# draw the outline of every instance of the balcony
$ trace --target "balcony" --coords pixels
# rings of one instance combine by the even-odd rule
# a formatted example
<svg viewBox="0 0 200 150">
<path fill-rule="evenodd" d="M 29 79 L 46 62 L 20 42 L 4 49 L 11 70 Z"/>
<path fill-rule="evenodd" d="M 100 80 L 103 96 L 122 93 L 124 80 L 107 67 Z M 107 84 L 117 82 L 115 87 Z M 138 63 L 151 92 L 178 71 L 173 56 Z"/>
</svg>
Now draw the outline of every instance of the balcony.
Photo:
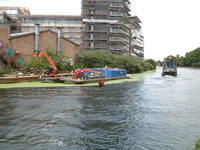
<svg viewBox="0 0 200 150">
<path fill-rule="evenodd" d="M 142 41 L 142 43 L 139 41 L 132 41 L 132 44 L 130 45 L 140 47 L 144 47 L 144 43 Z"/>
<path fill-rule="evenodd" d="M 110 33 L 117 34 L 123 34 L 127 36 L 129 36 L 129 32 L 126 31 L 122 29 L 110 28 Z"/>
<path fill-rule="evenodd" d="M 115 41 L 120 42 L 125 42 L 127 40 L 119 36 L 116 37 L 110 37 L 110 41 L 114 41 L 117 42 Z"/>
<path fill-rule="evenodd" d="M 110 16 L 119 16 L 117 17 L 121 16 L 123 16 L 125 15 L 121 12 L 110 12 Z"/>
<path fill-rule="evenodd" d="M 124 50 L 124 48 L 120 46 L 110 46 L 110 50 Z"/>
<path fill-rule="evenodd" d="M 131 7 L 129 3 L 127 2 L 125 2 L 124 5 L 125 7 L 124 8 L 128 9 L 129 12 L 131 9 Z"/>
<path fill-rule="evenodd" d="M 117 3 L 112 3 L 111 2 L 110 7 L 118 8 L 122 8 L 125 7 L 121 4 Z"/>
</svg>

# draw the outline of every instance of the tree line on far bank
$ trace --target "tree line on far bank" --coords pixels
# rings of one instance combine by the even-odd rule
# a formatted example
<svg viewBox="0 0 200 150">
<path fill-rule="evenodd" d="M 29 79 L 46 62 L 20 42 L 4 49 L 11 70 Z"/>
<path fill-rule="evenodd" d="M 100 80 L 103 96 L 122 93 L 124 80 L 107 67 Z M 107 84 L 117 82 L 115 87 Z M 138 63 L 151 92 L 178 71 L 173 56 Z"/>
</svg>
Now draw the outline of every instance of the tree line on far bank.
<svg viewBox="0 0 200 150">
<path fill-rule="evenodd" d="M 200 48 L 196 48 L 196 49 L 186 53 L 184 57 L 183 56 L 181 57 L 176 57 L 174 56 L 168 57 L 166 61 L 168 62 L 172 62 L 176 64 L 177 66 L 184 67 L 200 67 Z"/>
<path fill-rule="evenodd" d="M 58 56 L 52 49 L 48 48 L 44 51 L 52 60 L 55 64 L 58 69 L 59 72 L 65 71 L 69 71 L 73 70 L 77 68 L 103 68 L 107 67 L 114 68 L 118 68 L 127 69 L 128 73 L 139 73 L 145 71 L 154 70 L 156 67 L 156 63 L 157 62 L 152 59 L 145 60 L 141 58 L 135 56 L 129 55 L 116 55 L 111 53 L 111 52 L 103 50 L 98 50 L 82 51 L 77 55 L 76 60 L 77 63 L 74 65 L 70 65 L 70 61 L 67 61 L 70 59 L 66 56 Z M 30 62 L 27 67 L 29 68 L 40 69 L 48 69 L 49 65 L 46 59 L 44 57 L 42 58 L 33 58 Z"/>
</svg>

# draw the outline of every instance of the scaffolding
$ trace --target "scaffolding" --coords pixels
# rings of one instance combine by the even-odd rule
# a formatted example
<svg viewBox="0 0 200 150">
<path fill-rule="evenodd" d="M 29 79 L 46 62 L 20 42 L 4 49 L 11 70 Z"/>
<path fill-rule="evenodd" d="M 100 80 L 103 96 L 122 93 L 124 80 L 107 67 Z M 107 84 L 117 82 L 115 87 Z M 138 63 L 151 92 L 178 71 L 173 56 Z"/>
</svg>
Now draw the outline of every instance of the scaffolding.
<svg viewBox="0 0 200 150">
<path fill-rule="evenodd" d="M 97 49 L 108 50 L 112 52 L 112 53 L 121 54 L 127 53 L 129 50 L 129 46 L 130 30 L 128 27 L 129 22 L 128 17 L 129 15 L 130 17 L 130 2 L 127 0 L 106 0 L 108 1 L 102 0 L 82 0 L 82 14 L 83 22 L 82 20 L 83 25 L 82 42 L 82 49 L 85 50 L 99 50 Z"/>
</svg>

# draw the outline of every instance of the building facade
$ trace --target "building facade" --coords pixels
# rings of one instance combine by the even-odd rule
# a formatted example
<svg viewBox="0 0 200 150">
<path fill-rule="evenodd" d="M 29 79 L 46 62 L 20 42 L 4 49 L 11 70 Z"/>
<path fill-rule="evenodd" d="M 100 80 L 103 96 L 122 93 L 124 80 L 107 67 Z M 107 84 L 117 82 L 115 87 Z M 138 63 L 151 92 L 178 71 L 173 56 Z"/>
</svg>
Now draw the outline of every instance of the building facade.
<svg viewBox="0 0 200 150">
<path fill-rule="evenodd" d="M 107 50 L 115 54 L 120 54 L 122 55 L 129 54 L 141 57 L 144 57 L 144 42 L 140 24 L 141 22 L 137 16 L 132 17 L 130 13 L 131 11 L 130 6 L 131 4 L 129 0 L 82 0 L 81 4 L 82 6 L 82 11 L 81 16 L 57 15 L 31 15 L 28 8 L 20 7 L 0 7 L 0 21 L 9 22 L 12 24 L 10 29 L 11 33 L 27 32 L 33 32 L 35 29 L 35 23 L 40 24 L 40 30 L 50 29 L 55 32 L 57 32 L 57 27 L 62 27 L 62 35 L 66 38 L 75 43 L 80 45 L 81 50 Z"/>
<path fill-rule="evenodd" d="M 129 22 L 128 17 L 131 16 L 130 13 L 130 4 L 129 0 L 106 0 L 108 1 L 102 0 L 82 0 L 82 16 L 83 22 L 82 20 L 83 25 L 82 40 L 82 49 L 85 50 L 108 50 L 116 54 L 125 54 L 129 53 L 129 35 L 130 31 L 129 26 L 128 28 Z"/>
<path fill-rule="evenodd" d="M 35 32 L 28 32 L 24 33 L 19 33 L 11 34 L 10 37 L 9 42 L 10 40 L 10 46 L 11 46 L 13 50 L 17 51 L 17 53 L 27 61 L 28 61 L 31 59 L 34 52 L 36 48 L 35 47 L 35 42 L 36 44 L 35 37 L 36 36 Z M 47 29 L 39 32 L 39 39 L 38 44 L 39 50 L 43 51 L 44 52 L 46 48 L 50 47 L 49 46 L 58 53 L 58 43 L 59 45 L 58 38 L 58 33 L 51 30 L 51 29 Z M 74 43 L 63 37 L 61 37 L 60 48 L 60 52 L 71 59 L 72 63 L 75 64 L 76 62 L 76 53 L 77 55 L 80 51 L 79 45 Z"/>
<path fill-rule="evenodd" d="M 129 25 L 130 31 L 130 49 L 129 51 L 131 55 L 136 55 L 134 56 L 142 57 L 143 59 L 144 55 L 144 38 L 142 33 L 140 24 L 141 22 L 137 16 L 134 16 L 129 18 L 130 20 L 130 27 Z"/>
<path fill-rule="evenodd" d="M 10 24 L 10 32 L 12 33 L 16 33 L 21 32 L 21 22 L 19 18 L 22 15 L 30 15 L 30 10 L 26 7 L 15 7 L 1 6 L 0 9 L 0 22 L 6 23 L 9 22 Z"/>
<path fill-rule="evenodd" d="M 80 45 L 82 40 L 81 41 L 82 29 L 82 20 L 81 16 L 60 15 L 31 15 L 31 14 L 28 8 L 24 7 L 0 7 L 0 22 L 10 22 L 11 24 L 11 33 L 28 32 L 33 32 L 35 29 L 35 25 L 36 23 L 40 24 L 40 29 L 42 30 L 46 29 L 50 29 L 54 31 L 55 32 L 57 32 L 57 27 L 62 27 L 62 33 L 65 38 L 67 38 L 73 42 Z"/>
<path fill-rule="evenodd" d="M 36 49 L 36 43 L 38 43 L 38 49 L 44 52 L 46 48 L 50 47 L 50 48 L 58 53 L 58 54 L 61 53 L 69 57 L 70 61 L 74 64 L 76 63 L 76 55 L 81 52 L 80 51 L 80 46 L 77 44 L 73 42 L 62 36 L 61 32 L 54 32 L 53 30 L 49 29 L 43 30 L 39 30 L 38 34 L 34 31 L 35 32 L 30 32 L 10 33 L 10 23 L 8 22 L 0 23 L 0 70 L 6 66 L 10 64 L 15 68 L 18 69 L 22 67 L 24 63 L 28 62 L 33 56 L 33 54 Z M 61 30 L 61 27 L 56 30 Z M 35 37 L 38 35 L 39 39 Z M 38 41 L 35 40 L 37 39 Z"/>
<path fill-rule="evenodd" d="M 81 44 L 81 40 L 82 24 L 82 20 L 81 16 L 77 16 L 59 15 L 22 15 L 20 16 L 21 28 L 21 32 L 33 32 L 35 29 L 35 23 L 41 24 L 40 25 L 40 29 L 42 30 L 46 29 L 50 29 L 54 31 L 55 32 L 57 32 L 57 27 L 62 27 L 62 35 L 72 41 L 78 44 Z"/>
</svg>

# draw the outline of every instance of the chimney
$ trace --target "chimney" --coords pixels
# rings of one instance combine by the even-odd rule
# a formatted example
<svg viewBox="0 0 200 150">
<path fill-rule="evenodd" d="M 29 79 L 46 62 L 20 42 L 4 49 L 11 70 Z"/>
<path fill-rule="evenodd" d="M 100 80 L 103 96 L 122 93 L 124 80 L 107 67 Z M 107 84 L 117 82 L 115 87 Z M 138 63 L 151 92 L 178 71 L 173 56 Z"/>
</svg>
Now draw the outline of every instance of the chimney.
<svg viewBox="0 0 200 150">
<path fill-rule="evenodd" d="M 35 52 L 38 52 L 39 50 L 39 36 L 40 24 L 37 24 L 36 22 L 35 27 Z"/>
<path fill-rule="evenodd" d="M 57 30 L 58 34 L 57 41 L 57 53 L 59 57 L 61 53 L 61 45 L 62 31 L 62 27 L 58 27 Z"/>
</svg>

